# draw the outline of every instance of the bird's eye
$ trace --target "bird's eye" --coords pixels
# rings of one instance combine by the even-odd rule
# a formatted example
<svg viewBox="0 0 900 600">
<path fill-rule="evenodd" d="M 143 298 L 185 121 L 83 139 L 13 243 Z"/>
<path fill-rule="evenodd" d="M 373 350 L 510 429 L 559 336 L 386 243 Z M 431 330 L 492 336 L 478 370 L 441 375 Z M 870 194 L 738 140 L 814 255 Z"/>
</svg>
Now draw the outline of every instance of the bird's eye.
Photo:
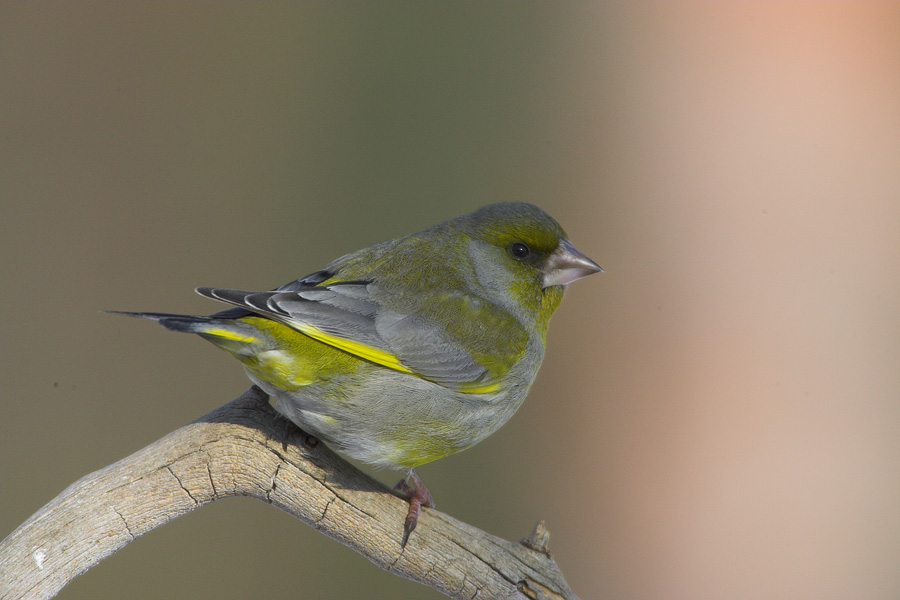
<svg viewBox="0 0 900 600">
<path fill-rule="evenodd" d="M 521 242 L 515 242 L 510 245 L 509 250 L 514 257 L 519 259 L 523 259 L 529 256 L 531 252 L 530 248 L 525 244 Z"/>
</svg>

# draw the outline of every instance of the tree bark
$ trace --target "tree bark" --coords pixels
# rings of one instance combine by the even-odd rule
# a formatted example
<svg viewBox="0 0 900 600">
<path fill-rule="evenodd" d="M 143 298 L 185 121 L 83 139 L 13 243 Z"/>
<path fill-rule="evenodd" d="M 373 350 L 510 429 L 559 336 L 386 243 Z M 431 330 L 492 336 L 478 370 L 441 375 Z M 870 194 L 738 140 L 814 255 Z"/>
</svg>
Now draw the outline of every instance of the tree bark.
<svg viewBox="0 0 900 600">
<path fill-rule="evenodd" d="M 425 509 L 405 549 L 399 546 L 408 505 L 378 482 L 365 475 L 316 440 L 290 426 L 268 405 L 266 396 L 252 387 L 247 393 L 126 458 L 77 481 L 0 542 L 0 599 L 51 598 L 71 580 L 141 535 L 173 519 L 223 497 L 249 496 L 272 504 L 353 549 L 391 573 L 428 585 L 452 598 L 576 598 L 547 550 L 547 531 L 540 522 L 529 539 L 510 543 L 431 509 Z"/>
</svg>

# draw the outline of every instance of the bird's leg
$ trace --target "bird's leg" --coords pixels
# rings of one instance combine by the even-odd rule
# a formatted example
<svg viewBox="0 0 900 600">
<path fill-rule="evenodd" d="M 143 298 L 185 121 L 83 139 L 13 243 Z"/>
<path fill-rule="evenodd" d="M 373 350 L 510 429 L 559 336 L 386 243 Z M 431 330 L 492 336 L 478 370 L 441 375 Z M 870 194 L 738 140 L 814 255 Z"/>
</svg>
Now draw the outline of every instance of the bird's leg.
<svg viewBox="0 0 900 600">
<path fill-rule="evenodd" d="M 410 469 L 408 477 L 399 481 L 393 489 L 408 497 L 409 507 L 408 513 L 404 525 L 404 533 L 401 542 L 401 547 L 405 547 L 410 535 L 417 525 L 417 520 L 422 506 L 429 507 L 434 507 L 433 499 L 430 493 L 421 480 L 415 473 L 413 469 Z M 412 485 L 407 482 L 407 480 L 411 481 Z"/>
</svg>

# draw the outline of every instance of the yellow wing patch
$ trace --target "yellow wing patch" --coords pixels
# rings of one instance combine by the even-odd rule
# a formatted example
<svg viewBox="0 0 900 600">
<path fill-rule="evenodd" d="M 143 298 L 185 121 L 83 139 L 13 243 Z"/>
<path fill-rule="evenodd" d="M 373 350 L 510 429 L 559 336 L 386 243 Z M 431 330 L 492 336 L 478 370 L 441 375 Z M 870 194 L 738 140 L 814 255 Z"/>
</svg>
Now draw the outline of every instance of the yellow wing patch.
<svg viewBox="0 0 900 600">
<path fill-rule="evenodd" d="M 297 330 L 316 340 L 380 365 L 408 374 L 414 374 L 411 370 L 404 366 L 396 356 L 388 352 L 361 343 L 327 334 L 309 324 L 292 324 Z"/>
<path fill-rule="evenodd" d="M 404 373 L 421 377 L 403 364 L 396 355 L 391 353 L 362 343 L 328 334 L 308 324 L 292 324 L 294 328 L 304 334 L 318 341 L 382 366 Z M 493 382 L 480 384 L 472 382 L 473 384 L 459 386 L 458 391 L 468 394 L 484 394 L 498 391 L 503 385 L 499 382 Z"/>
<path fill-rule="evenodd" d="M 458 391 L 468 394 L 480 394 L 491 393 L 497 391 L 501 388 L 501 382 L 495 382 L 487 384 L 469 387 L 460 387 Z"/>
<path fill-rule="evenodd" d="M 220 328 L 210 328 L 202 331 L 203 334 L 217 337 L 233 341 L 245 343 L 254 343 L 260 341 L 256 337 L 244 335 L 238 333 L 234 331 Z"/>
</svg>

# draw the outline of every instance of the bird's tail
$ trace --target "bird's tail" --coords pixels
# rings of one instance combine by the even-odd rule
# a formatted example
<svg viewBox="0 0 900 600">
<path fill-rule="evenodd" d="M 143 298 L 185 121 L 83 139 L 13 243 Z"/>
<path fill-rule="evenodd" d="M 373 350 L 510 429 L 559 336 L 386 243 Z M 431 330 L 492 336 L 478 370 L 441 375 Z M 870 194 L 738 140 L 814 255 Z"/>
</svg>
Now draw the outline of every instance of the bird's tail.
<svg viewBox="0 0 900 600">
<path fill-rule="evenodd" d="M 252 314 L 244 310 L 238 308 L 228 310 L 209 316 L 199 316 L 163 313 L 111 311 L 107 312 L 157 321 L 166 328 L 174 331 L 197 334 L 217 346 L 233 354 L 239 358 L 252 356 L 260 351 L 274 346 L 272 340 L 263 332 L 251 323 L 241 319 Z"/>
<path fill-rule="evenodd" d="M 163 313 L 139 312 L 113 311 L 103 311 L 108 313 L 148 319 L 156 321 L 168 329 L 175 331 L 201 334 L 206 332 L 216 320 L 215 318 L 206 316 L 197 316 Z"/>
</svg>

